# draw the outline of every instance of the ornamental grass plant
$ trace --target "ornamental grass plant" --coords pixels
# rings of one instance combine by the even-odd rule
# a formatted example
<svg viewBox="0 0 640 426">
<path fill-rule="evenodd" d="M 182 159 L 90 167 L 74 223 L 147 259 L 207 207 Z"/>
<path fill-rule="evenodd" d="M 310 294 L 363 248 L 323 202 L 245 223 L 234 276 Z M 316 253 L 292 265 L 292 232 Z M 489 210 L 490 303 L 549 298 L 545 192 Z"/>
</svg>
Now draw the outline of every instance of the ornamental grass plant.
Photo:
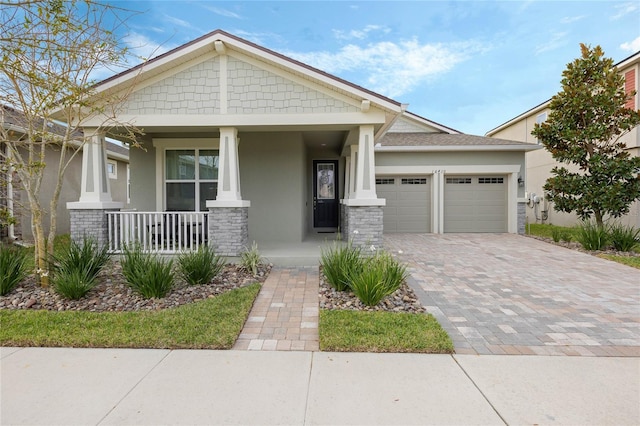
<svg viewBox="0 0 640 426">
<path fill-rule="evenodd" d="M 640 243 L 640 229 L 636 229 L 633 227 L 620 224 L 613 224 L 609 230 L 609 237 L 611 244 L 615 250 L 619 251 L 628 252 L 633 251 Z"/>
<path fill-rule="evenodd" d="M 361 249 L 348 245 L 342 244 L 336 241 L 330 248 L 321 250 L 321 263 L 323 271 L 328 283 L 338 291 L 346 291 L 350 289 L 350 284 L 352 277 L 361 273 L 364 263 L 361 253 Z"/>
<path fill-rule="evenodd" d="M 28 251 L 24 249 L 15 247 L 11 247 L 0 244 L 0 295 L 4 296 L 10 292 L 19 283 L 27 277 L 28 273 Z"/>
<path fill-rule="evenodd" d="M 576 239 L 582 246 L 586 250 L 592 251 L 601 250 L 607 245 L 609 238 L 608 231 L 605 226 L 599 226 L 592 222 L 584 221 L 581 225 L 577 227 Z"/>
<path fill-rule="evenodd" d="M 154 254 L 143 252 L 139 244 L 129 247 L 125 247 L 123 251 L 123 255 L 121 263 L 122 267 L 122 272 L 128 284 L 145 298 L 161 298 L 166 296 L 173 286 L 174 281 L 173 264 L 173 260 L 165 260 Z"/>
<path fill-rule="evenodd" d="M 251 248 L 246 249 L 241 255 L 240 264 L 244 270 L 250 272 L 255 277 L 258 273 L 258 268 L 264 263 L 264 259 L 259 252 L 257 243 L 254 241 L 252 244 Z"/>
<path fill-rule="evenodd" d="M 214 249 L 207 245 L 200 245 L 197 251 L 193 251 L 185 252 L 179 255 L 177 261 L 179 274 L 185 281 L 191 285 L 196 285 L 209 283 L 214 278 L 222 271 L 225 265 L 226 261 L 224 257 L 217 255 Z"/>
<path fill-rule="evenodd" d="M 401 264 L 388 253 L 384 252 L 378 252 L 373 256 L 364 260 L 363 267 L 359 273 L 351 276 L 350 286 L 355 295 L 359 298 L 362 303 L 368 306 L 375 306 L 383 299 L 397 290 L 406 279 L 407 275 L 406 266 Z"/>
</svg>

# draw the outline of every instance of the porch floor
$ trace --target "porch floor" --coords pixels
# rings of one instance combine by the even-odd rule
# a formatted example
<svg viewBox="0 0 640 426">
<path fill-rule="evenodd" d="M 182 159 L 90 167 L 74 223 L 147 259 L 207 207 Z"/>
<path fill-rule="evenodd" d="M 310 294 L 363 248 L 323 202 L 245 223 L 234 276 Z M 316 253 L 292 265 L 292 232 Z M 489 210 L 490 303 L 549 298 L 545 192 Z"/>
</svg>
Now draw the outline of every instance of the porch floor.
<svg viewBox="0 0 640 426">
<path fill-rule="evenodd" d="M 267 262 L 277 266 L 293 267 L 306 266 L 319 266 L 322 248 L 329 247 L 339 238 L 339 233 L 320 233 L 316 234 L 308 234 L 303 242 L 285 242 L 263 241 L 257 241 L 259 253 L 265 258 Z"/>
<path fill-rule="evenodd" d="M 319 317 L 319 267 L 307 267 L 293 268 L 274 267 L 263 285 L 240 335 L 234 347 L 235 350 L 292 351 L 319 351 L 319 343 L 318 327 Z"/>
</svg>

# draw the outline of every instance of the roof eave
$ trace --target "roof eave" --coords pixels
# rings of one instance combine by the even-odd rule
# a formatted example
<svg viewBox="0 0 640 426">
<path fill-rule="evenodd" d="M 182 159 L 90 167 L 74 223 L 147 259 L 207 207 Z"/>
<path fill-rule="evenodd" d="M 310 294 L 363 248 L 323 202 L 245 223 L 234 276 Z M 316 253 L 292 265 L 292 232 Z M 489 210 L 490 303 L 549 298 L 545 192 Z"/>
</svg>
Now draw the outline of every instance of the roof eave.
<svg viewBox="0 0 640 426">
<path fill-rule="evenodd" d="M 543 146 L 531 144 L 525 144 L 521 145 L 443 145 L 421 146 L 375 146 L 375 152 L 439 152 L 454 151 L 459 152 L 496 151 L 522 151 L 526 152 L 541 149 Z"/>
</svg>

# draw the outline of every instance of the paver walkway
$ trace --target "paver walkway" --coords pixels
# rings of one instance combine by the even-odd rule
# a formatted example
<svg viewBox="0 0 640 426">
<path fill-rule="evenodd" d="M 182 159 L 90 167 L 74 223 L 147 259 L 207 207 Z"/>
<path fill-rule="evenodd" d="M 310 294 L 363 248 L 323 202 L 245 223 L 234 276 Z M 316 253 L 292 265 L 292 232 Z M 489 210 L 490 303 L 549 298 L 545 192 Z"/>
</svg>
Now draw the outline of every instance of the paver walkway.
<svg viewBox="0 0 640 426">
<path fill-rule="evenodd" d="M 507 234 L 385 234 L 385 246 L 409 263 L 411 275 L 409 282 L 428 311 L 434 315 L 451 336 L 457 354 L 517 354 L 611 356 L 640 356 L 640 270 L 583 253 L 522 236 Z"/>
<path fill-rule="evenodd" d="M 318 325 L 319 311 L 319 267 L 282 268 L 274 267 L 264 283 L 234 348 L 238 350 L 246 350 L 319 351 Z"/>
</svg>

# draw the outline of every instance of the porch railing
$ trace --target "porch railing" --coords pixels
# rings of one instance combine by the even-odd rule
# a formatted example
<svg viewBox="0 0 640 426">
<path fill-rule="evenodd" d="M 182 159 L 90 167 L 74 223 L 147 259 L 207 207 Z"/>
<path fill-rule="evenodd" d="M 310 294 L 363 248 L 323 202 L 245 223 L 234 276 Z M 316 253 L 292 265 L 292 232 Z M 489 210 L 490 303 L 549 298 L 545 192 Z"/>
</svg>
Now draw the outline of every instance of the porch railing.
<svg viewBox="0 0 640 426">
<path fill-rule="evenodd" d="M 124 247 L 139 244 L 142 250 L 166 253 L 174 253 L 187 250 L 197 250 L 200 245 L 208 243 L 208 214 L 204 212 L 153 212 L 119 211 L 117 212 L 107 212 L 108 230 L 108 248 L 110 253 L 121 253 Z"/>
</svg>

